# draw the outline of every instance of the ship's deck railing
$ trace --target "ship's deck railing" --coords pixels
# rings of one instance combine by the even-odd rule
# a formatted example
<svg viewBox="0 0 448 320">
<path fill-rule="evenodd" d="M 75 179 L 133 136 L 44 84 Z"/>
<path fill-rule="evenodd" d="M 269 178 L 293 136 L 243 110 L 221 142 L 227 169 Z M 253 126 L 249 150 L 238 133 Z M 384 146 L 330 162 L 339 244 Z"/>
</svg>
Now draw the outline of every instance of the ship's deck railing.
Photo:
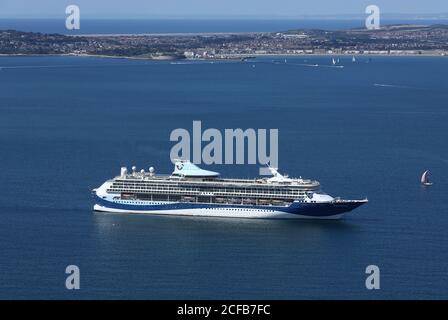
<svg viewBox="0 0 448 320">
<path fill-rule="evenodd" d="M 133 174 L 129 174 L 124 177 L 117 176 L 113 181 L 120 181 L 127 182 L 131 181 L 140 182 L 155 182 L 159 183 L 162 182 L 170 185 L 178 183 L 185 184 L 214 185 L 218 184 L 229 186 L 229 185 L 242 186 L 252 186 L 269 188 L 276 187 L 291 187 L 295 188 L 306 187 L 314 187 L 320 185 L 319 181 L 307 179 L 294 179 L 292 183 L 269 183 L 266 178 L 250 179 L 232 179 L 210 178 L 199 178 L 175 177 L 168 175 L 152 175 L 145 173 L 135 173 Z"/>
<path fill-rule="evenodd" d="M 115 193 L 146 193 L 169 194 L 209 195 L 208 194 L 219 196 L 241 196 L 264 197 L 296 197 L 304 194 L 309 191 L 313 191 L 319 189 L 320 184 L 296 187 L 275 185 L 267 187 L 258 184 L 246 185 L 235 185 L 215 184 L 203 185 L 185 184 L 153 183 L 145 183 L 136 179 L 134 183 L 127 180 L 114 180 L 107 191 Z"/>
<path fill-rule="evenodd" d="M 204 190 L 184 189 L 175 189 L 147 188 L 124 188 L 111 186 L 107 191 L 111 193 L 129 193 L 152 194 L 164 194 L 192 196 L 206 196 L 225 197 L 229 197 L 272 198 L 297 198 L 305 195 L 307 191 L 293 192 L 275 192 L 237 191 L 233 190 L 223 191 L 208 191 Z"/>
<path fill-rule="evenodd" d="M 283 199 L 255 198 L 233 197 L 224 198 L 209 196 L 211 197 L 197 196 L 171 195 L 156 195 L 150 194 L 148 195 L 125 195 L 123 199 L 132 201 L 167 201 L 196 203 L 217 204 L 227 204 L 250 205 L 256 205 L 269 207 L 272 206 L 284 206 L 286 207 L 298 200 L 294 199 Z M 121 198 L 119 198 L 118 202 L 120 202 Z"/>
<path fill-rule="evenodd" d="M 314 190 L 320 185 L 315 185 L 313 189 L 310 186 L 298 188 L 282 187 L 278 187 L 267 188 L 256 186 L 242 186 L 208 185 L 178 185 L 156 184 L 150 184 L 126 183 L 118 181 L 112 183 L 112 186 L 116 188 L 131 189 L 146 190 L 150 189 L 151 190 L 157 189 L 158 190 L 170 190 L 191 191 L 214 192 L 247 192 L 251 193 L 255 192 L 260 193 L 296 193 L 305 192 L 310 190 Z"/>
</svg>

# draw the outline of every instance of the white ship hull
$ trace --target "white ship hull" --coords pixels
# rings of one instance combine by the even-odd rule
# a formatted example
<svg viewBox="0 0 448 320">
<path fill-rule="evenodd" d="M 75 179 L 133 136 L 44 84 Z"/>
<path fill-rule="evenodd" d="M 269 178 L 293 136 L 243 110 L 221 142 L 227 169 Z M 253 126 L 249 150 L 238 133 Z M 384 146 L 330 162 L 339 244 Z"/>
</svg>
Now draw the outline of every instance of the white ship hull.
<svg viewBox="0 0 448 320">
<path fill-rule="evenodd" d="M 176 216 L 188 216 L 209 217 L 213 217 L 255 219 L 311 219 L 332 220 L 339 219 L 344 215 L 341 214 L 330 216 L 319 217 L 296 214 L 292 214 L 273 210 L 265 213 L 265 210 L 241 208 L 232 210 L 230 211 L 225 209 L 215 208 L 193 209 L 160 210 L 138 210 L 122 209 L 110 208 L 95 204 L 93 209 L 98 212 L 118 213 L 139 214 L 167 215 Z"/>
</svg>

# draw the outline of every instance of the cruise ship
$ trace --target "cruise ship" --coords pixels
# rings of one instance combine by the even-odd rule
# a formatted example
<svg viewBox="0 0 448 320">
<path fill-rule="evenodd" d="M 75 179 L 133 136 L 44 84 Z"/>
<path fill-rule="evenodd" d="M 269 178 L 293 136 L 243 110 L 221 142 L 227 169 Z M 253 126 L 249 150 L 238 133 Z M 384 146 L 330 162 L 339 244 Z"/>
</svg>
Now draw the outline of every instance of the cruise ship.
<svg viewBox="0 0 448 320">
<path fill-rule="evenodd" d="M 338 198 L 334 198 L 322 192 L 318 181 L 299 178 L 293 178 L 280 174 L 278 170 L 269 166 L 272 177 L 249 179 L 237 179 L 221 178 L 217 172 L 202 169 L 187 160 L 175 160 L 174 171 L 169 175 L 156 174 L 153 166 L 147 171 L 143 170 L 137 171 L 134 166 L 129 173 L 126 167 L 122 167 L 120 175 L 103 183 L 99 188 L 93 190 L 95 200 L 94 211 L 120 213 L 142 213 L 164 215 L 179 215 L 194 216 L 275 219 L 291 219 L 300 218 L 323 219 L 338 219 L 348 212 L 368 202 L 368 199 L 358 200 L 345 200 Z"/>
</svg>

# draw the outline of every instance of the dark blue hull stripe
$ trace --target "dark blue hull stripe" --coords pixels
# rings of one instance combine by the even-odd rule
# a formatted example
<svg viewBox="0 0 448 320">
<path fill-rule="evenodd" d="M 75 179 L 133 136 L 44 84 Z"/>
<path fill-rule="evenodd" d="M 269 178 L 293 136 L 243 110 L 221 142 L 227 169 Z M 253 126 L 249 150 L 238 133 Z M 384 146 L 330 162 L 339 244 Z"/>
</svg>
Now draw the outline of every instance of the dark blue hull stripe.
<svg viewBox="0 0 448 320">
<path fill-rule="evenodd" d="M 257 209 L 267 211 L 276 211 L 298 215 L 313 217 L 327 217 L 337 215 L 351 211 L 363 204 L 359 202 L 339 203 L 301 203 L 293 202 L 289 207 L 267 206 L 239 205 L 219 204 L 197 203 L 186 203 L 178 202 L 166 204 L 154 205 L 139 205 L 118 203 L 109 201 L 96 196 L 95 200 L 97 204 L 105 208 L 125 210 L 138 211 L 152 211 L 175 210 L 202 209 L 214 208 Z"/>
</svg>

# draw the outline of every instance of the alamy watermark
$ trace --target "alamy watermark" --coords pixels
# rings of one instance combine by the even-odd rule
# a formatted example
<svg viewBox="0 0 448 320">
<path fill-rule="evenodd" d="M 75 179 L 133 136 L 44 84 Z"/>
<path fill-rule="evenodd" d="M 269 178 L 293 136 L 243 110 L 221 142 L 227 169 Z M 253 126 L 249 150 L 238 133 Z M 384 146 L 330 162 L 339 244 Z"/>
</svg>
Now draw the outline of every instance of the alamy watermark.
<svg viewBox="0 0 448 320">
<path fill-rule="evenodd" d="M 80 10 L 79 6 L 75 5 L 69 5 L 68 7 L 67 5 L 65 12 L 68 16 L 66 18 L 65 25 L 68 30 L 79 30 L 80 28 Z"/>
<path fill-rule="evenodd" d="M 368 267 L 367 265 L 365 272 L 368 276 L 365 281 L 365 283 L 366 289 L 371 290 L 376 289 L 374 290 L 379 290 L 380 288 L 380 270 L 378 266 L 376 265 L 369 265 Z"/>
<path fill-rule="evenodd" d="M 366 7 L 365 12 L 365 13 L 370 15 L 365 19 L 365 25 L 367 29 L 372 30 L 376 30 L 380 29 L 380 8 L 376 5 L 370 5 Z"/>
<path fill-rule="evenodd" d="M 258 164 L 264 165 L 259 169 L 260 175 L 270 175 L 270 171 L 265 165 L 268 164 L 274 167 L 278 167 L 278 129 L 257 129 L 249 128 L 244 130 L 239 128 L 235 129 L 224 129 L 224 135 L 220 130 L 213 128 L 209 128 L 203 131 L 201 121 L 193 121 L 192 134 L 186 129 L 178 128 L 172 131 L 170 135 L 170 141 L 177 142 L 171 149 L 170 156 L 172 163 L 177 159 L 184 159 L 189 160 L 196 164 Z"/>
<path fill-rule="evenodd" d="M 66 288 L 69 290 L 79 290 L 80 288 L 80 270 L 78 266 L 74 265 L 68 265 L 66 268 L 65 273 L 69 275 L 66 279 L 65 284 Z"/>
</svg>

